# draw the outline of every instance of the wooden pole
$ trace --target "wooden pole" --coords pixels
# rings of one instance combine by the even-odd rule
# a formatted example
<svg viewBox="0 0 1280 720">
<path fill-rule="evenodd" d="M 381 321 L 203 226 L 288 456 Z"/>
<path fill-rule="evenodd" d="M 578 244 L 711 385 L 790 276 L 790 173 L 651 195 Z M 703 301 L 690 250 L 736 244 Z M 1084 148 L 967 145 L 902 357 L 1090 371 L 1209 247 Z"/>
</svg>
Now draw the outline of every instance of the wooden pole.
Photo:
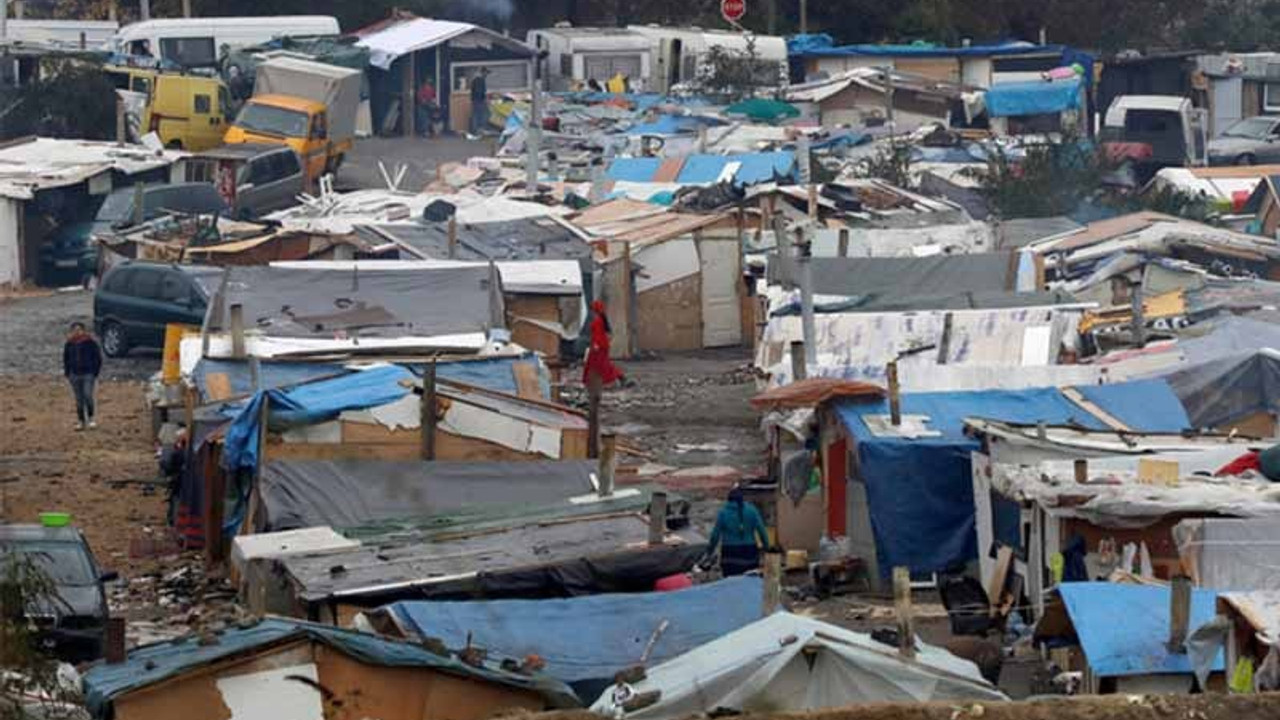
<svg viewBox="0 0 1280 720">
<path fill-rule="evenodd" d="M 894 427 L 901 425 L 900 388 L 897 361 L 895 360 L 888 363 L 886 370 L 889 396 L 890 414 L 891 423 Z"/>
<path fill-rule="evenodd" d="M 232 339 L 232 357 L 235 359 L 243 359 L 246 355 L 245 328 L 244 327 L 243 306 L 238 303 L 233 303 L 230 307 L 230 320 Z"/>
<path fill-rule="evenodd" d="M 781 603 L 781 578 L 782 556 L 779 552 L 766 552 L 764 559 L 764 592 L 762 609 L 765 616 L 770 615 L 779 610 Z"/>
<path fill-rule="evenodd" d="M 1131 285 L 1131 328 L 1132 340 L 1135 347 L 1142 348 L 1145 343 L 1145 310 L 1143 298 L 1143 290 L 1141 280 Z"/>
<path fill-rule="evenodd" d="M 1170 629 L 1167 647 L 1170 652 L 1180 654 L 1186 654 L 1185 643 L 1189 628 L 1191 604 L 1191 581 L 1187 576 L 1179 575 L 1172 579 L 1170 587 L 1171 596 L 1170 617 Z"/>
<path fill-rule="evenodd" d="M 1084 459 L 1076 459 L 1073 464 L 1075 482 L 1079 484 L 1084 484 L 1088 482 L 1088 461 Z"/>
<path fill-rule="evenodd" d="M 807 375 L 806 353 L 805 342 L 801 340 L 790 342 L 790 353 L 792 368 L 792 382 L 806 379 Z"/>
<path fill-rule="evenodd" d="M 909 568 L 901 566 L 893 568 L 893 588 L 899 647 L 899 653 L 904 657 L 912 659 L 915 655 L 912 601 Z"/>
<path fill-rule="evenodd" d="M 612 497 L 614 490 L 614 478 L 616 454 L 616 435 L 612 433 L 604 433 L 601 439 L 598 467 L 598 495 L 602 498 Z"/>
<path fill-rule="evenodd" d="M 810 219 L 817 220 L 819 215 L 818 192 L 816 183 L 808 185 L 808 215 Z"/>
<path fill-rule="evenodd" d="M 457 252 L 457 223 L 456 214 L 449 216 L 447 228 L 447 247 L 449 259 L 455 259 Z"/>
<path fill-rule="evenodd" d="M 122 146 L 127 143 L 127 122 L 124 100 L 118 96 L 116 98 L 116 141 L 118 145 Z"/>
<path fill-rule="evenodd" d="M 126 622 L 124 617 L 109 617 L 106 623 L 103 642 L 104 658 L 106 664 L 112 665 L 124 663 L 127 657 L 126 646 Z"/>
<path fill-rule="evenodd" d="M 588 379 L 588 458 L 600 458 L 600 409 L 602 389 L 600 376 L 594 372 L 588 372 Z"/>
<path fill-rule="evenodd" d="M 838 237 L 838 256 L 844 258 L 848 256 L 850 236 L 850 232 L 848 228 L 843 228 L 839 230 Z"/>
<path fill-rule="evenodd" d="M 410 53 L 404 56 L 404 66 L 402 74 L 402 99 L 401 103 L 402 131 L 403 137 L 413 137 L 416 132 L 416 94 L 417 90 L 416 67 L 416 53 Z"/>
<path fill-rule="evenodd" d="M 260 358 L 253 356 L 248 358 L 247 362 L 250 378 L 250 382 L 252 389 L 255 393 L 261 389 L 262 382 L 261 377 L 261 365 Z"/>
<path fill-rule="evenodd" d="M 660 545 L 664 543 L 666 532 L 667 503 L 668 497 L 665 492 L 656 491 L 652 493 L 649 509 L 649 528 L 648 545 Z"/>
<path fill-rule="evenodd" d="M 184 18 L 192 18 L 192 4 L 191 0 L 182 0 L 182 10 Z"/>
<path fill-rule="evenodd" d="M 420 409 L 421 453 L 421 459 L 425 461 L 431 461 L 435 460 L 436 411 L 437 397 L 436 372 L 437 368 L 434 357 L 427 365 L 424 371 L 423 390 Z"/>
</svg>

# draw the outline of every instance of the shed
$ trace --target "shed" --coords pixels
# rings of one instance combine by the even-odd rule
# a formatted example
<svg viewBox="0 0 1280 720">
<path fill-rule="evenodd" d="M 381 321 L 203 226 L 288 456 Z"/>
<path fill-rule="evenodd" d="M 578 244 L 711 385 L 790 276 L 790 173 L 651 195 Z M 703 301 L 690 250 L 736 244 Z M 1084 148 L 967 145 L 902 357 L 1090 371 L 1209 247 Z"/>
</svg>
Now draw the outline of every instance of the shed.
<svg viewBox="0 0 1280 720">
<path fill-rule="evenodd" d="M 618 199 L 589 208 L 569 220 L 597 240 L 601 279 L 595 295 L 605 301 L 613 329 L 613 352 L 622 358 L 639 351 L 670 351 L 739 345 L 751 332 L 744 324 L 744 288 L 740 220 L 730 213 L 700 214 L 682 213 L 636 201 Z"/>
<path fill-rule="evenodd" d="M 872 124 L 872 120 L 887 121 L 887 86 L 884 68 L 860 67 L 836 73 L 829 77 L 789 87 L 784 97 L 794 104 L 811 104 L 817 107 L 819 123 L 824 126 L 847 125 L 860 127 Z M 967 125 L 982 109 L 982 98 L 977 88 L 906 72 L 893 71 L 892 75 L 892 102 L 896 127 L 899 131 L 910 132 L 920 126 L 939 122 L 946 127 Z"/>
<path fill-rule="evenodd" d="M 421 84 L 430 79 L 438 92 L 438 100 L 445 113 L 446 126 L 458 133 L 467 131 L 472 110 L 469 84 L 483 70 L 488 70 L 487 87 L 489 94 L 528 91 L 533 85 L 535 51 L 524 43 L 481 26 L 460 22 L 421 18 L 405 12 L 397 12 L 390 17 L 355 31 L 359 46 L 370 51 L 370 86 L 373 127 L 382 134 L 390 134 L 398 125 L 401 133 L 407 136 L 414 134 L 414 112 L 416 92 Z"/>
<path fill-rule="evenodd" d="M 177 716 L 194 720 L 223 720 L 228 717 L 286 717 L 292 720 L 338 720 L 356 714 L 388 720 L 483 720 L 502 710 L 534 711 L 575 705 L 570 688 L 554 680 L 466 664 L 452 655 L 440 655 L 419 645 L 301 621 L 268 618 L 252 625 L 135 648 L 121 664 L 96 664 L 83 676 L 88 705 L 95 717 L 122 720 L 166 720 Z"/>
<path fill-rule="evenodd" d="M 121 146 L 107 142 L 30 137 L 0 144 L 0 287 L 39 281 L 47 274 L 47 282 L 57 282 L 56 267 L 42 264 L 47 237 L 61 225 L 92 220 L 105 197 L 117 187 L 138 182 L 180 182 L 185 174 L 180 162 L 186 154 L 170 150 L 155 151 L 136 145 Z"/>
<path fill-rule="evenodd" d="M 1180 431 L 1188 422 L 1176 397 L 1163 380 L 1068 388 L 919 393 L 905 393 L 901 398 L 902 423 L 895 427 L 890 422 L 888 401 L 833 403 L 820 417 L 828 534 L 850 536 L 855 553 L 867 563 L 873 584 L 888 577 L 893 566 L 906 566 L 919 575 L 940 572 L 977 561 L 980 549 L 977 543 L 971 454 L 981 446 L 965 432 L 965 418 L 980 417 L 1026 423 L 1073 424 L 1102 429 L 1111 418 L 1120 418 L 1138 429 Z"/>
</svg>

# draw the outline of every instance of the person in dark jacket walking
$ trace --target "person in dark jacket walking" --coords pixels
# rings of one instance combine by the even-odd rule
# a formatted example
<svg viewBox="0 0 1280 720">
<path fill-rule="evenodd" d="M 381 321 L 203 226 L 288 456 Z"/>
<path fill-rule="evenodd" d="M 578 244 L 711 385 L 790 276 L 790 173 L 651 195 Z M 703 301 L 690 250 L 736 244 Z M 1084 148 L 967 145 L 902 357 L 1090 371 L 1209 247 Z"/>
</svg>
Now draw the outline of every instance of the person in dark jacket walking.
<svg viewBox="0 0 1280 720">
<path fill-rule="evenodd" d="M 84 323 L 76 322 L 72 326 L 63 350 L 63 361 L 64 375 L 70 382 L 76 402 L 78 419 L 77 430 L 96 427 L 94 394 L 96 382 L 102 366 L 102 353 L 97 341 L 87 332 Z"/>
<path fill-rule="evenodd" d="M 746 501 L 742 489 L 735 486 L 728 495 L 727 501 L 720 509 L 708 543 L 705 558 L 711 558 L 719 546 L 721 558 L 720 564 L 723 576 L 728 577 L 740 575 L 759 568 L 761 549 L 769 548 L 769 539 L 763 519 L 758 509 L 751 503 Z"/>
</svg>

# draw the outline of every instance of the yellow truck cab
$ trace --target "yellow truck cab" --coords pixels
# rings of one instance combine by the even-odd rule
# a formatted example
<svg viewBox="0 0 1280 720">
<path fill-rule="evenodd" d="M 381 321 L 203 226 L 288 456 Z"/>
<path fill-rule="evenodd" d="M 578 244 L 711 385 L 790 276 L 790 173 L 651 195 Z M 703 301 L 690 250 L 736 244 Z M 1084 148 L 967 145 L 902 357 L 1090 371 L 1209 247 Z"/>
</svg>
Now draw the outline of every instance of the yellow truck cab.
<svg viewBox="0 0 1280 720">
<path fill-rule="evenodd" d="M 115 88 L 143 94 L 146 99 L 138 119 L 138 136 L 154 131 L 166 147 L 198 152 L 220 146 L 230 117 L 230 96 L 226 85 L 218 78 L 166 72 L 154 69 L 122 66 L 108 66 L 103 69 Z"/>
<path fill-rule="evenodd" d="M 249 142 L 285 144 L 294 149 L 302 161 L 309 188 L 324 174 L 335 174 L 345 155 L 353 146 L 356 113 L 360 100 L 363 74 L 358 70 L 290 57 L 277 57 L 260 63 L 256 72 L 253 95 L 243 105 L 234 123 L 227 131 L 224 140 L 229 145 Z"/>
<path fill-rule="evenodd" d="M 289 95 L 268 94 L 253 96 L 246 103 L 223 139 L 228 144 L 255 143 L 286 144 L 294 150 L 302 160 L 308 182 L 312 182 L 328 172 L 335 172 L 343 157 L 352 147 L 352 138 L 332 139 L 329 132 L 328 108 L 322 102 Z"/>
</svg>

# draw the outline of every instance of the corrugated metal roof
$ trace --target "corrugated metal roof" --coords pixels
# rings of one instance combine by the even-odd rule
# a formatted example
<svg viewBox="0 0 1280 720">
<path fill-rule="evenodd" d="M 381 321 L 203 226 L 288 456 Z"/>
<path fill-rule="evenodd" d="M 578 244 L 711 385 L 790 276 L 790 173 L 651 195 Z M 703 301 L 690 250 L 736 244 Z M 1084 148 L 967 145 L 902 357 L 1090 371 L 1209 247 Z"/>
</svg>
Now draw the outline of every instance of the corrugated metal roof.
<svg viewBox="0 0 1280 720">
<path fill-rule="evenodd" d="M 117 171 L 127 176 L 167 166 L 188 155 L 184 152 L 168 150 L 154 151 L 139 145 L 119 145 L 109 142 L 45 138 L 41 137 L 21 140 L 0 147 L 0 196 L 22 200 L 31 199 L 36 191 L 76 184 L 108 171 Z"/>
</svg>

